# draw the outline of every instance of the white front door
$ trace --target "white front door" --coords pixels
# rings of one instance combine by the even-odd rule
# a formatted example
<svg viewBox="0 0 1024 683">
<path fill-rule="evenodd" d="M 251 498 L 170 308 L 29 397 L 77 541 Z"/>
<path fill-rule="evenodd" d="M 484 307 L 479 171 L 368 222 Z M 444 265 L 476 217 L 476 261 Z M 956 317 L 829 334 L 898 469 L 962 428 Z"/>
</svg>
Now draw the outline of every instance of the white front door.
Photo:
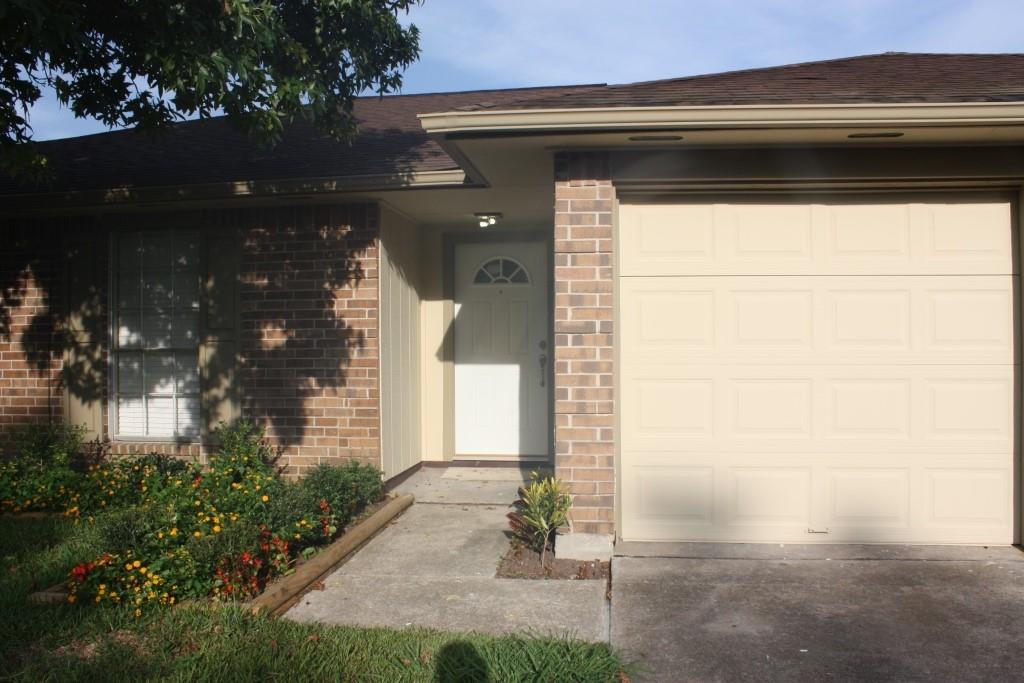
<svg viewBox="0 0 1024 683">
<path fill-rule="evenodd" d="M 454 279 L 455 451 L 456 456 L 547 456 L 549 448 L 549 387 L 550 351 L 546 246 L 543 242 L 463 243 L 456 246 Z"/>
</svg>

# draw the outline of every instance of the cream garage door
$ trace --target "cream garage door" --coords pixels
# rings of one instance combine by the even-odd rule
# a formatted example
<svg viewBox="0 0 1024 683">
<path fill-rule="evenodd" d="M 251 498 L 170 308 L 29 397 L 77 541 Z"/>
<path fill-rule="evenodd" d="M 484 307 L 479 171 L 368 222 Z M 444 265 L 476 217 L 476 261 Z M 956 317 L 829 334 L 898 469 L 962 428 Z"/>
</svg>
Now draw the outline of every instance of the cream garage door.
<svg viewBox="0 0 1024 683">
<path fill-rule="evenodd" d="M 912 201 L 850 199 L 846 201 L 622 204 L 619 221 L 621 533 L 626 540 L 967 543 L 1005 544 L 1014 541 L 1015 292 L 1017 287 L 1009 200 L 952 194 Z"/>
</svg>

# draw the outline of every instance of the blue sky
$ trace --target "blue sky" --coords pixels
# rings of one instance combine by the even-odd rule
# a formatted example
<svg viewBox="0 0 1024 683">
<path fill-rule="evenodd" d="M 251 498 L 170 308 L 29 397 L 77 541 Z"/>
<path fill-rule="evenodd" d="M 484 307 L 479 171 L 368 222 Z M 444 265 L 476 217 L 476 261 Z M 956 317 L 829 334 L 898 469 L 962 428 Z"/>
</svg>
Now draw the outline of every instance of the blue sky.
<svg viewBox="0 0 1024 683">
<path fill-rule="evenodd" d="M 427 0 L 408 17 L 422 32 L 420 61 L 405 74 L 405 93 L 596 82 L 619 83 L 889 51 L 938 52 L 1024 52 L 1024 2 L 1019 0 Z M 36 139 L 49 139 L 104 131 L 95 121 L 76 119 L 49 97 L 31 111 Z"/>
</svg>

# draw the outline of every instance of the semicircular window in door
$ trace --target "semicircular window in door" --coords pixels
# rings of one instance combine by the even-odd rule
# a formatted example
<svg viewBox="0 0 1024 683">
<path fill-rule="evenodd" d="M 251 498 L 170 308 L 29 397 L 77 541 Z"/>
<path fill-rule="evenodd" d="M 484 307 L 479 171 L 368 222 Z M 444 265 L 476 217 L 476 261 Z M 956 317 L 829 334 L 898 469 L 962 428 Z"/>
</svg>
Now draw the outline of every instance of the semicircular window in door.
<svg viewBox="0 0 1024 683">
<path fill-rule="evenodd" d="M 523 265 L 514 259 L 504 256 L 499 256 L 488 260 L 478 268 L 473 280 L 474 284 L 530 284 L 530 275 Z"/>
</svg>

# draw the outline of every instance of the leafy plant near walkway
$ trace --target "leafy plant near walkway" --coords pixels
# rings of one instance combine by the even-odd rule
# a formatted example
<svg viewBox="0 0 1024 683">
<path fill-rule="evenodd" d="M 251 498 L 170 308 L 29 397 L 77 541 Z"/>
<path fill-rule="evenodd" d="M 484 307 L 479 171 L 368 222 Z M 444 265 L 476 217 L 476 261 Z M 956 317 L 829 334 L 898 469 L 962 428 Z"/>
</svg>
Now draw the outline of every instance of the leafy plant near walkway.
<svg viewBox="0 0 1024 683">
<path fill-rule="evenodd" d="M 381 471 L 355 462 L 339 467 L 320 466 L 297 483 L 281 478 L 274 464 L 275 454 L 254 424 L 242 422 L 218 430 L 219 449 L 204 466 L 158 455 L 96 463 L 79 472 L 70 465 L 75 448 L 81 445 L 80 432 L 60 427 L 34 427 L 19 433 L 17 444 L 28 444 L 0 473 L 0 508 L 15 512 L 33 509 L 62 510 L 81 525 L 91 526 L 96 538 L 89 555 L 81 557 L 68 576 L 69 602 L 131 607 L 137 617 L 149 606 L 174 604 L 184 599 L 210 595 L 223 599 L 247 599 L 261 592 L 269 580 L 289 569 L 299 552 L 328 542 L 359 512 L 382 496 Z"/>
<path fill-rule="evenodd" d="M 512 529 L 521 538 L 540 553 L 542 566 L 546 566 L 547 549 L 553 542 L 557 529 L 571 524 L 568 514 L 572 504 L 572 498 L 564 484 L 553 477 L 543 477 L 534 471 L 531 475 L 531 483 L 520 488 L 520 500 L 516 502 L 516 509 L 508 515 Z"/>
</svg>

